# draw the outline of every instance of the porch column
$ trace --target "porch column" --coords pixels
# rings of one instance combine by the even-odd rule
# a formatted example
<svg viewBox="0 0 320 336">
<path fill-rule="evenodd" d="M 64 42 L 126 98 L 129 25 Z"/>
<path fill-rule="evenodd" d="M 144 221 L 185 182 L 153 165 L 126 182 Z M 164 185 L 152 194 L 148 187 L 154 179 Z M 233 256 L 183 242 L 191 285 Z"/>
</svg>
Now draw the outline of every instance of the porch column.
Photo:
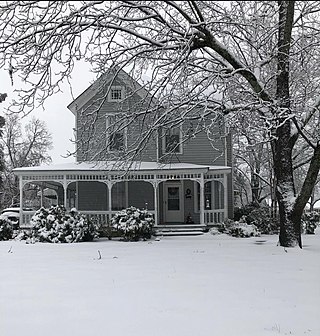
<svg viewBox="0 0 320 336">
<path fill-rule="evenodd" d="M 79 209 L 79 194 L 78 181 L 75 182 L 76 190 L 75 201 L 75 205 L 76 209 Z"/>
<path fill-rule="evenodd" d="M 200 186 L 200 224 L 205 224 L 204 211 L 204 175 L 205 174 L 201 173 Z"/>
<path fill-rule="evenodd" d="M 158 187 L 159 183 L 160 182 L 156 181 L 152 183 L 154 190 L 154 203 L 155 219 L 154 217 L 155 221 L 155 226 L 159 225 L 158 224 Z"/>
<path fill-rule="evenodd" d="M 40 191 L 40 207 L 43 207 L 43 182 L 41 182 Z"/>
<path fill-rule="evenodd" d="M 111 216 L 112 206 L 112 190 L 113 182 L 109 181 L 107 181 L 108 191 L 108 211 L 110 212 L 110 216 Z"/>
<path fill-rule="evenodd" d="M 19 205 L 20 203 L 19 214 L 20 222 L 19 224 L 20 226 L 26 224 L 22 221 L 24 220 L 23 215 L 23 179 L 21 174 L 19 177 Z"/>
<path fill-rule="evenodd" d="M 67 182 L 66 176 L 65 174 L 63 180 L 64 196 L 64 206 L 67 210 L 67 185 L 68 187 Z"/>
<path fill-rule="evenodd" d="M 227 219 L 228 217 L 228 187 L 227 178 L 227 174 L 224 174 L 224 179 L 223 183 L 224 189 L 224 219 Z"/>
</svg>

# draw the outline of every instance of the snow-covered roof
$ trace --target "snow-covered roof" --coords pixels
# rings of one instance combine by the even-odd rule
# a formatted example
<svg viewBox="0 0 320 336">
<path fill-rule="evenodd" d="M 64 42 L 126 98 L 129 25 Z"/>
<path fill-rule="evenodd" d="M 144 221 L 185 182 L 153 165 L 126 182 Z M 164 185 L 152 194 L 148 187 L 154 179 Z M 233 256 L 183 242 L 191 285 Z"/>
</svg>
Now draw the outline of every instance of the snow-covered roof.
<svg viewBox="0 0 320 336">
<path fill-rule="evenodd" d="M 146 162 L 134 161 L 129 163 L 120 161 L 98 161 L 96 162 L 72 162 L 60 164 L 42 165 L 43 166 L 26 167 L 16 168 L 13 170 L 16 175 L 21 175 L 22 173 L 41 172 L 68 172 L 72 171 L 76 172 L 83 171 L 122 171 L 168 171 L 177 170 L 182 171 L 197 170 L 203 172 L 213 171 L 230 172 L 232 167 L 224 166 L 218 166 L 202 165 L 187 163 L 177 163 L 163 164 L 156 162 Z"/>
</svg>

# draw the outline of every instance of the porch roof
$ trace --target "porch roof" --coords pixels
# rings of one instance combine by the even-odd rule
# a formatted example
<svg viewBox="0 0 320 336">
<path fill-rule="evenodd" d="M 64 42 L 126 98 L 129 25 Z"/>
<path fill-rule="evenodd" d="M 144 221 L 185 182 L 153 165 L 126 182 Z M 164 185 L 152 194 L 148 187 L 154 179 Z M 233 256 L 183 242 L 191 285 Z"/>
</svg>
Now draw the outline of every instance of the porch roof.
<svg viewBox="0 0 320 336">
<path fill-rule="evenodd" d="M 218 173 L 231 173 L 231 167 L 227 166 L 220 166 L 202 165 L 187 163 L 176 163 L 164 164 L 156 162 L 143 162 L 135 161 L 128 163 L 129 162 L 113 161 L 98 161 L 96 162 L 72 162 L 60 164 L 56 164 L 28 167 L 15 168 L 13 171 L 17 176 L 26 174 L 30 175 L 42 173 L 66 173 L 75 172 L 73 173 L 81 172 L 85 173 L 100 172 L 121 172 L 128 171 L 132 172 L 137 171 L 140 173 L 145 172 L 151 173 L 152 172 L 159 173 L 157 172 L 176 171 L 187 172 L 189 171 L 203 173 L 211 172 Z"/>
</svg>

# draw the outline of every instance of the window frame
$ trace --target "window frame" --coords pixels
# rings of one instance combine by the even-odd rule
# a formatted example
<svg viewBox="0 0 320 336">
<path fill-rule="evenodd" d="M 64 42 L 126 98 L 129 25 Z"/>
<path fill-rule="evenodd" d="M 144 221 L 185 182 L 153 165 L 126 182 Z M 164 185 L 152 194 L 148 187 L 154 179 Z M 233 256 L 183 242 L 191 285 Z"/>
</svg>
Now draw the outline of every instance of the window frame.
<svg viewBox="0 0 320 336">
<path fill-rule="evenodd" d="M 205 192 L 204 199 L 204 206 L 205 206 L 204 210 L 213 211 L 224 210 L 226 206 L 225 201 L 225 192 L 224 186 L 222 181 L 214 180 L 210 180 L 212 181 L 205 181 L 205 184 L 210 183 L 210 191 L 211 191 L 209 199 L 210 199 L 210 203 L 208 207 L 206 207 L 206 189 L 203 191 Z M 195 194 L 194 201 L 194 207 L 195 213 L 200 213 L 200 185 L 198 182 L 194 181 L 194 191 L 195 189 L 194 196 Z"/>
<path fill-rule="evenodd" d="M 165 129 L 162 130 L 162 154 L 173 154 L 171 155 L 178 154 L 183 154 L 183 148 L 182 137 L 183 135 L 182 130 L 182 126 L 178 126 L 178 127 L 169 128 Z M 179 131 L 179 151 L 167 151 L 166 148 L 167 148 L 166 143 L 167 132 L 172 130 L 176 130 L 177 128 Z"/>
<path fill-rule="evenodd" d="M 114 85 L 116 86 L 111 86 L 108 94 L 108 102 L 119 102 L 123 100 L 124 98 L 124 87 L 119 85 Z M 119 98 L 113 98 L 112 95 L 113 95 L 112 92 L 114 90 L 120 90 L 121 94 L 121 97 Z"/>
<path fill-rule="evenodd" d="M 119 130 L 115 132 L 111 131 L 112 127 L 112 124 L 110 123 L 110 119 L 119 116 L 119 113 L 106 113 L 106 138 L 107 152 L 109 153 L 113 153 L 122 152 L 126 150 L 127 146 L 127 127 L 125 127 L 121 130 Z M 120 133 L 120 131 L 123 135 L 123 149 L 114 149 L 110 148 L 111 143 L 110 142 L 109 140 L 111 135 L 114 134 Z"/>
</svg>

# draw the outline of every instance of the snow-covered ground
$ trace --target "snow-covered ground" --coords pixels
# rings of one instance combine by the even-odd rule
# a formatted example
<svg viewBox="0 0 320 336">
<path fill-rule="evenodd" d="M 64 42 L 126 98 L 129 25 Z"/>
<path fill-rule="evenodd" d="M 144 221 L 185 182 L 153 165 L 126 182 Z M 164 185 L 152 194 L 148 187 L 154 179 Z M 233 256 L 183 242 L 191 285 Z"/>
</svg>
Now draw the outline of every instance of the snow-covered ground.
<svg viewBox="0 0 320 336">
<path fill-rule="evenodd" d="M 0 336 L 136 336 L 215 336 L 320 335 L 320 233 L 319 228 L 315 235 L 303 235 L 304 249 L 285 249 L 277 245 L 277 236 L 264 236 L 257 238 L 234 238 L 224 235 L 213 236 L 209 234 L 193 237 L 170 237 L 143 242 L 126 242 L 102 240 L 90 243 L 56 244 L 43 243 L 27 244 L 22 241 L 0 242 Z"/>
</svg>

